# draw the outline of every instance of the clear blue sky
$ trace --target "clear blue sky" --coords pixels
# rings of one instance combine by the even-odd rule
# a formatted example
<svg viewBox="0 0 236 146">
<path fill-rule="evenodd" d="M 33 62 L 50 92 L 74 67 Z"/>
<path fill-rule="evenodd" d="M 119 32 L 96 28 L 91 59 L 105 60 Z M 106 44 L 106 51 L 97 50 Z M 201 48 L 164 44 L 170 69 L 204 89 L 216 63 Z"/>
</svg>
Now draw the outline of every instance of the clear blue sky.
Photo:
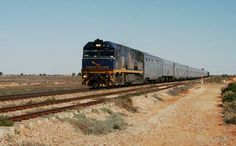
<svg viewBox="0 0 236 146">
<path fill-rule="evenodd" d="M 221 74 L 226 73 L 231 74 L 236 73 L 236 0 L 133 0 L 0 0 L 0 71 L 7 73 L 54 73 L 65 74 L 75 72 L 79 72 L 81 68 L 82 50 L 83 46 L 89 41 L 98 38 L 111 41 L 125 45 L 171 60 L 198 68 L 204 68 L 215 74 Z"/>
</svg>

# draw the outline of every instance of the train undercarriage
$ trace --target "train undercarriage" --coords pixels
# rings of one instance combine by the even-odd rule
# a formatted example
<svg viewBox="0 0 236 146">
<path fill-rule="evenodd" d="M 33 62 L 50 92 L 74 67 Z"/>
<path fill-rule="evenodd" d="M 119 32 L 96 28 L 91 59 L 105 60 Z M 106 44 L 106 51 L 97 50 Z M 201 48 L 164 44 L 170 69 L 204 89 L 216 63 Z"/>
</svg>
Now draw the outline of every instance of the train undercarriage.
<svg viewBox="0 0 236 146">
<path fill-rule="evenodd" d="M 120 72 L 112 71 L 114 72 L 107 71 L 102 73 L 103 72 L 98 73 L 94 72 L 82 72 L 83 80 L 82 84 L 90 86 L 94 88 L 104 87 L 117 86 L 127 85 L 134 84 L 139 84 L 144 83 L 143 76 L 143 74 L 141 73 L 130 73 Z"/>
</svg>

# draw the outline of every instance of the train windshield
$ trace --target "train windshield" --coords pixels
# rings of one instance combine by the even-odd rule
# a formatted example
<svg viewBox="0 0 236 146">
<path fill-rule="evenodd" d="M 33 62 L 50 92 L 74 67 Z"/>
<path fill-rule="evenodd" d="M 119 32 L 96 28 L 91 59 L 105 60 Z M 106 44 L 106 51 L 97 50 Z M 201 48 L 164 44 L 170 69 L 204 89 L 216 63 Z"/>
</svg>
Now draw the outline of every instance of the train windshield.
<svg viewBox="0 0 236 146">
<path fill-rule="evenodd" d="M 114 49 L 108 48 L 105 48 L 101 49 L 85 49 L 84 52 L 84 57 L 90 58 L 93 57 L 91 58 L 106 57 L 113 58 L 114 56 Z"/>
</svg>

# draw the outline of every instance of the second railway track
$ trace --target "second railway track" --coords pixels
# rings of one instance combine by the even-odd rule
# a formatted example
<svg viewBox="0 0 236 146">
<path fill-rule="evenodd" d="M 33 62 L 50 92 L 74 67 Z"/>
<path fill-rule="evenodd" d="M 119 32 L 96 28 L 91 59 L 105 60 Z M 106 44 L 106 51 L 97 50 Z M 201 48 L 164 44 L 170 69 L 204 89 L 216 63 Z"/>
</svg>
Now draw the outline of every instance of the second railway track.
<svg viewBox="0 0 236 146">
<path fill-rule="evenodd" d="M 103 97 L 117 94 L 121 94 L 126 93 L 138 91 L 143 89 L 143 87 L 139 87 L 139 88 L 130 89 L 119 91 L 113 91 L 106 93 L 101 93 L 89 95 L 79 96 L 73 97 L 71 98 L 61 99 L 50 101 L 45 101 L 32 103 L 20 105 L 4 107 L 0 108 L 0 113 L 4 113 L 16 111 L 21 110 L 33 108 L 46 106 L 59 104 L 66 103 L 70 102 L 83 100 L 88 99 L 94 99 L 100 97 L 100 98 Z M 149 87 L 149 89 L 161 87 L 166 86 L 174 84 L 169 83 L 167 84 L 160 84 L 154 85 Z M 177 84 L 182 84 L 180 83 L 174 83 Z"/>
<path fill-rule="evenodd" d="M 10 117 L 7 119 L 16 122 L 20 122 L 20 121 L 38 117 L 51 114 L 65 111 L 77 108 L 80 108 L 89 106 L 106 102 L 111 101 L 116 98 L 123 96 L 131 96 L 135 95 L 149 92 L 153 92 L 170 88 L 186 84 L 187 83 L 173 83 L 175 84 L 161 85 L 157 85 L 152 87 L 139 89 L 141 88 L 136 89 L 132 89 L 124 91 L 117 91 L 109 93 L 100 94 L 85 96 L 81 97 L 77 97 L 69 99 L 65 99 L 56 101 L 46 102 L 38 103 L 29 105 L 17 106 L 13 107 L 9 107 L 5 109 L 0 109 L 0 112 L 3 113 L 7 112 L 12 111 L 27 109 L 36 107 L 49 105 L 62 103 L 75 101 L 76 100 L 93 99 L 93 101 L 88 101 L 84 103 L 80 103 L 67 106 L 50 109 L 41 111 L 37 111 L 32 113 L 19 115 Z M 117 94 L 123 94 L 121 95 L 117 95 L 118 96 L 116 97 L 109 98 L 106 96 L 115 95 Z"/>
<path fill-rule="evenodd" d="M 70 89 L 66 90 L 50 91 L 45 92 L 29 93 L 18 94 L 8 95 L 1 95 L 0 98 L 0 102 L 9 101 L 13 101 L 29 99 L 33 99 L 41 97 L 51 96 L 56 95 L 61 95 L 68 94 L 79 93 L 93 91 L 98 91 L 106 89 L 114 89 L 112 88 L 105 88 L 95 89 L 85 88 L 81 88 L 79 89 Z M 128 86 L 131 87 L 138 86 L 142 86 L 142 84 L 137 85 L 133 84 L 135 85 Z M 172 84 L 170 83 L 160 83 L 163 84 Z M 120 87 L 122 88 L 125 88 L 125 86 Z M 115 87 L 118 88 L 119 88 L 119 87 Z M 160 84 L 159 82 L 158 84 Z"/>
<path fill-rule="evenodd" d="M 44 92 L 32 93 L 17 94 L 13 95 L 6 95 L 0 96 L 0 101 L 10 101 L 21 100 L 33 98 L 45 96 L 49 96 L 58 95 L 69 94 L 81 92 L 86 92 L 91 90 L 88 88 L 84 88 L 86 89 L 80 88 L 82 89 L 75 89 L 67 90 L 51 91 Z"/>
</svg>

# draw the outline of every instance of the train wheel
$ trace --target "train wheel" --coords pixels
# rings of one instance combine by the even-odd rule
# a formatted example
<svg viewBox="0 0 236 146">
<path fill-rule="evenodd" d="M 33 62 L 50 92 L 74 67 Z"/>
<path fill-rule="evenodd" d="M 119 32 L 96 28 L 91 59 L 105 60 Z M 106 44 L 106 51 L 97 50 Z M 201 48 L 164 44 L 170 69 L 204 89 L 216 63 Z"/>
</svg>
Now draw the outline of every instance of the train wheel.
<svg viewBox="0 0 236 146">
<path fill-rule="evenodd" d="M 144 84 L 148 84 L 150 82 L 149 79 L 150 78 L 145 78 L 144 83 Z"/>
<path fill-rule="evenodd" d="M 97 82 L 93 82 L 92 87 L 95 89 L 99 88 L 99 84 Z"/>
</svg>

